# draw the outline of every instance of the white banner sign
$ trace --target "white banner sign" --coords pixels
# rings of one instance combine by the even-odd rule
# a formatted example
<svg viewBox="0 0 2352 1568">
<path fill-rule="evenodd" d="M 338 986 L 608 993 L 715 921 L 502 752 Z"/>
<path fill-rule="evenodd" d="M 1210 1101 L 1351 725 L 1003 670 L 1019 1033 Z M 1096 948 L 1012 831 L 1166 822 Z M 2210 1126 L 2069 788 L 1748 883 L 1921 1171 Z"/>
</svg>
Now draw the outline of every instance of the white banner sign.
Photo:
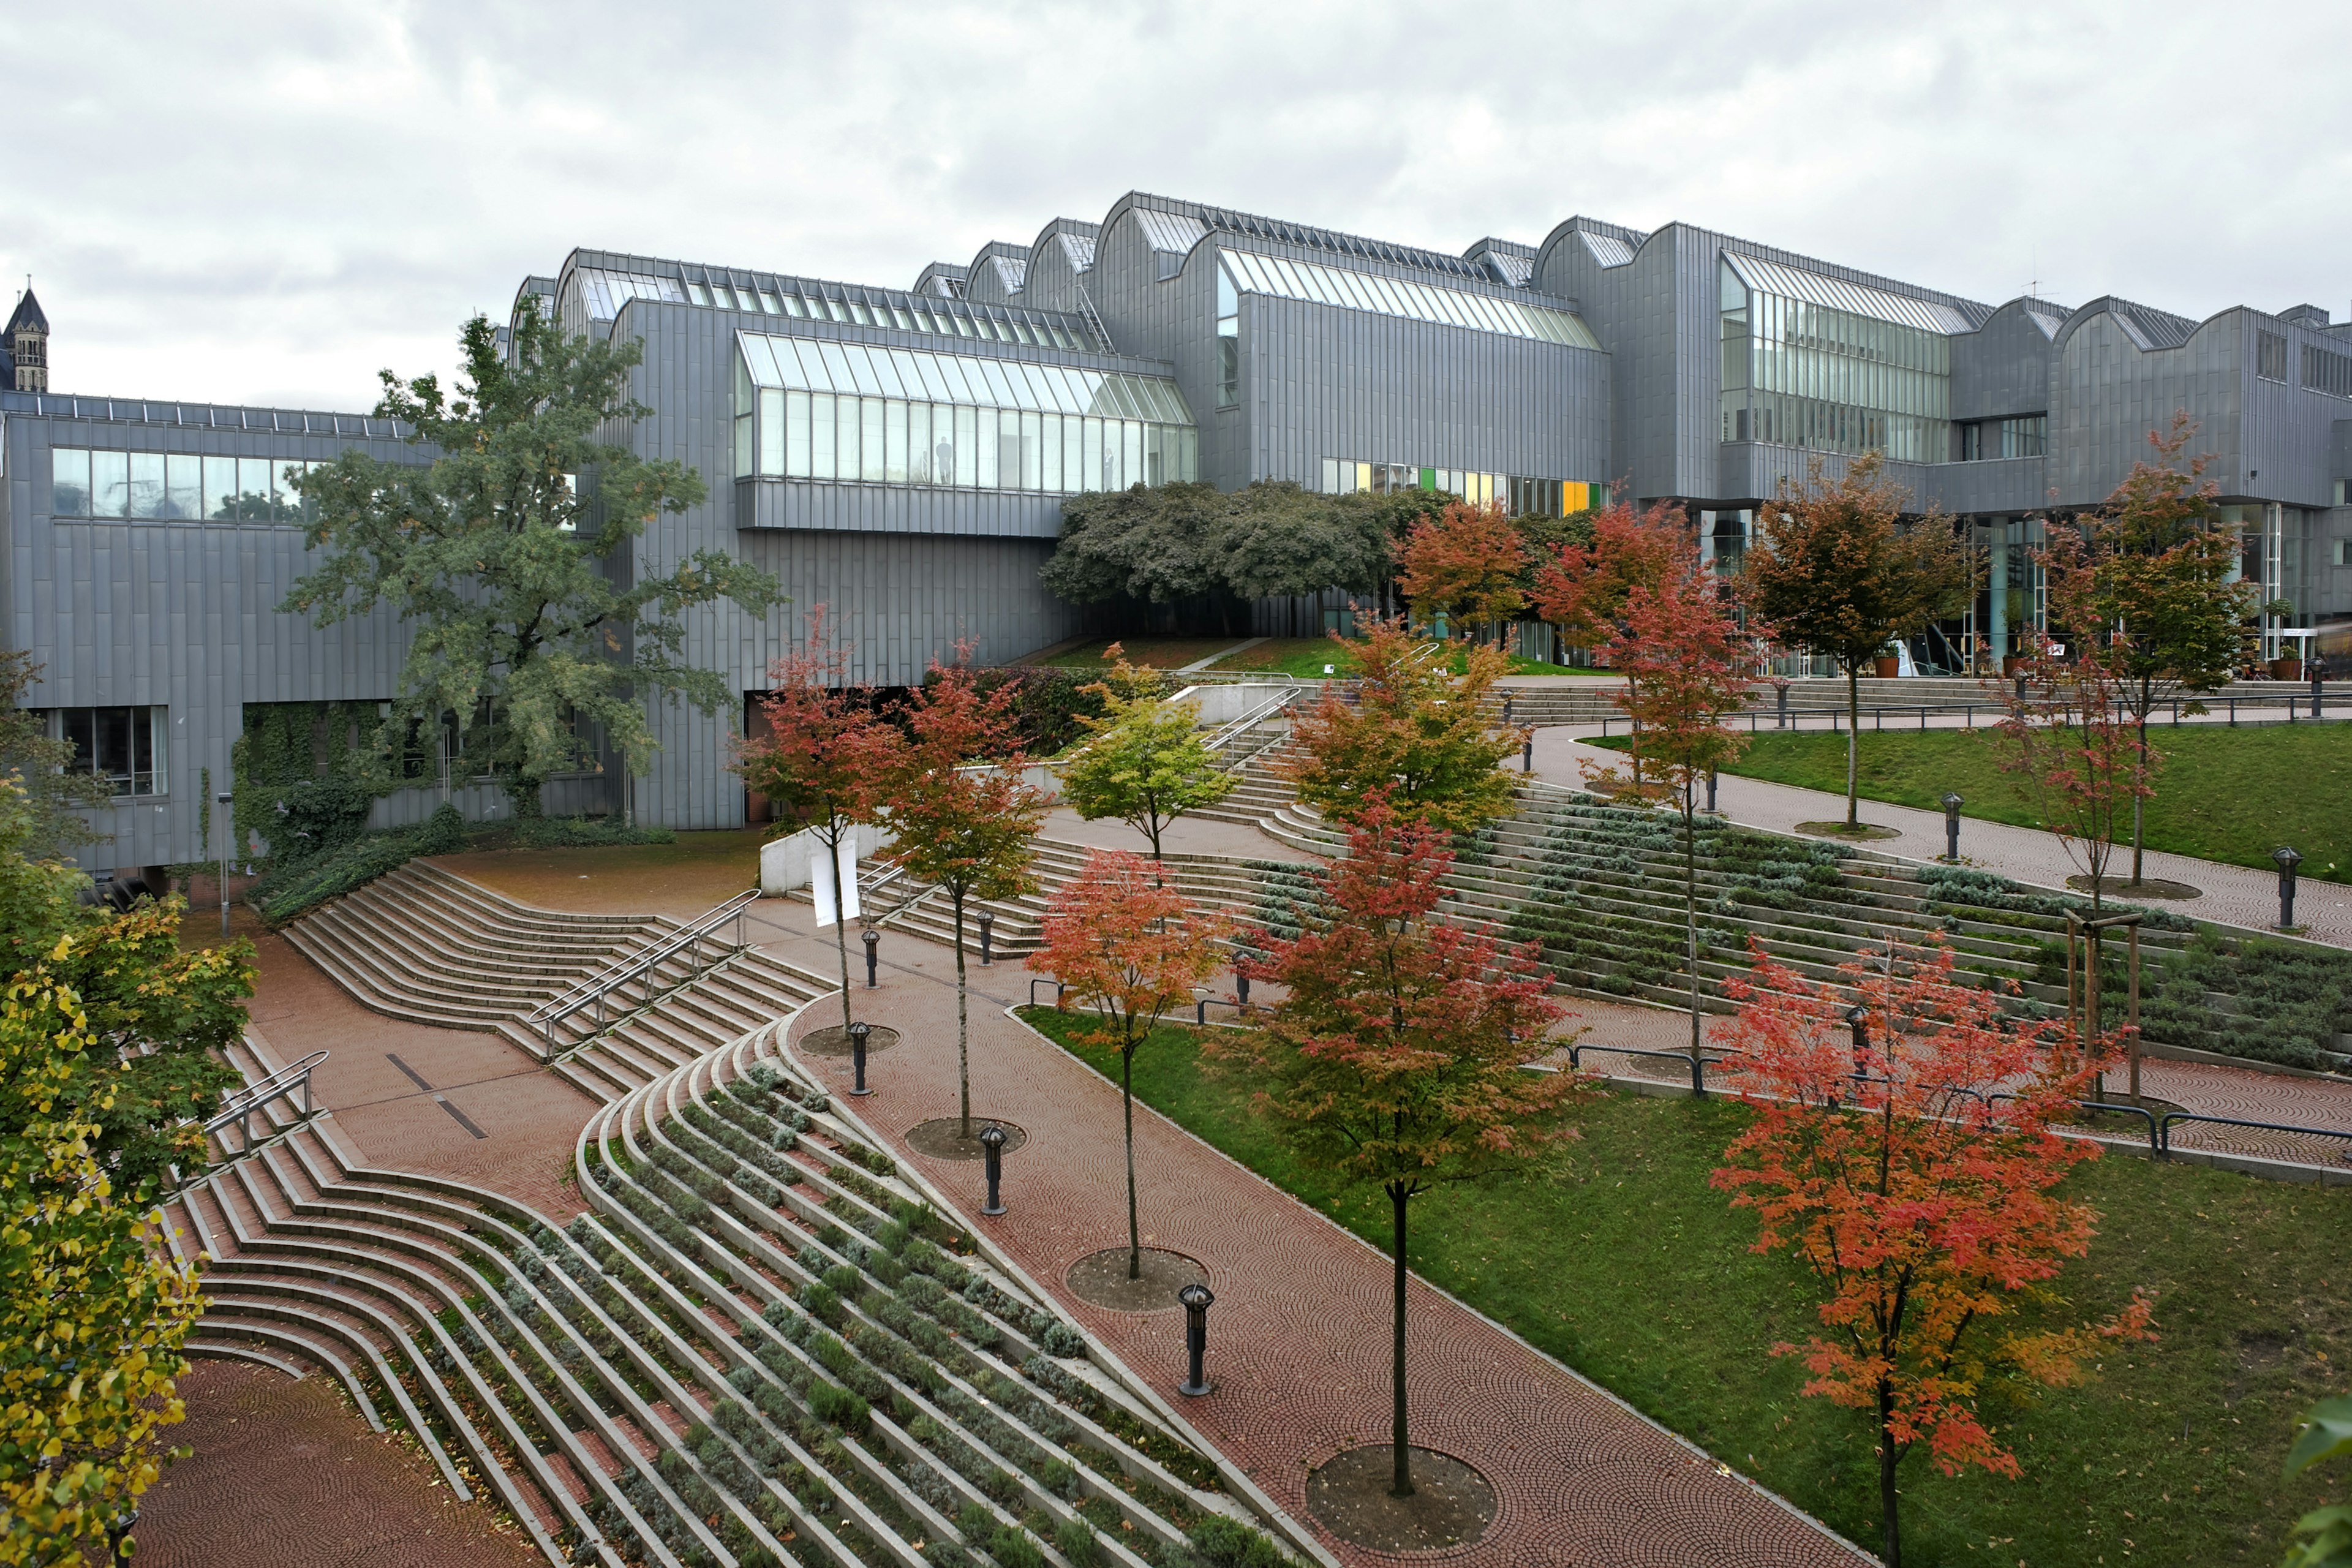
<svg viewBox="0 0 2352 1568">
<path fill-rule="evenodd" d="M 861 915 L 856 863 L 857 847 L 855 829 L 843 833 L 839 852 L 846 887 L 846 900 L 836 900 L 832 851 L 820 838 L 812 840 L 810 884 L 815 909 L 815 923 L 819 928 L 833 925 L 839 920 L 857 920 Z M 837 901 L 846 907 L 836 910 Z"/>
</svg>

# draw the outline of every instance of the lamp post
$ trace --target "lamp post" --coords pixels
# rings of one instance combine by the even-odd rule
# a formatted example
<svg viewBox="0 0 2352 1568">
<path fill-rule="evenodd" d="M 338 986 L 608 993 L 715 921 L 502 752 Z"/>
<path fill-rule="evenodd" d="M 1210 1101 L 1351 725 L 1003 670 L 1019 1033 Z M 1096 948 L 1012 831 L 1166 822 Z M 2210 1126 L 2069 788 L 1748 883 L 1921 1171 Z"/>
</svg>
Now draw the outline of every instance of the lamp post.
<svg viewBox="0 0 2352 1568">
<path fill-rule="evenodd" d="M 230 910 L 229 870 L 233 847 L 234 819 L 232 811 L 221 840 L 220 884 L 219 888 L 220 900 L 221 933 L 225 939 L 230 935 Z M 224 791 L 217 794 L 217 804 L 224 808 L 228 808 L 232 802 L 232 793 Z"/>
<path fill-rule="evenodd" d="M 2294 930 L 2294 909 L 2298 868 L 2303 857 L 2290 846 L 2281 846 L 2273 852 L 2272 858 L 2279 868 L 2279 888 L 2280 915 L 2277 929 L 2283 931 Z"/>
<path fill-rule="evenodd" d="M 1843 1015 L 1852 1030 L 1854 1076 L 1857 1082 L 1867 1082 L 1867 1054 L 1869 1047 L 1867 1029 L 1868 1009 L 1858 1003 Z"/>
<path fill-rule="evenodd" d="M 854 1074 L 854 1085 L 849 1092 L 855 1096 L 865 1096 L 871 1092 L 866 1083 L 867 1046 L 871 1025 L 860 1020 L 848 1026 Z"/>
<path fill-rule="evenodd" d="M 867 988 L 876 988 L 877 984 L 877 957 L 879 939 L 878 931 L 868 926 L 861 935 L 865 955 Z"/>
<path fill-rule="evenodd" d="M 141 1517 L 141 1510 L 135 1507 L 112 1516 L 106 1527 L 110 1563 L 127 1560 L 123 1549 L 126 1539 L 135 1528 Z"/>
<path fill-rule="evenodd" d="M 1186 1331 L 1189 1374 L 1186 1382 L 1180 1385 L 1178 1392 L 1188 1396 L 1200 1396 L 1212 1393 L 1212 1386 L 1204 1377 L 1204 1366 L 1207 1310 L 1214 1301 L 1213 1294 L 1204 1284 L 1195 1281 L 1181 1288 L 1177 1294 L 1178 1300 L 1185 1309 L 1187 1316 Z"/>
<path fill-rule="evenodd" d="M 1958 843 L 1960 811 L 1965 803 L 1963 796 L 1955 792 L 1946 792 L 1940 799 L 1945 812 L 1947 837 L 1947 863 L 1956 864 L 1959 862 Z"/>
<path fill-rule="evenodd" d="M 982 910 L 977 917 L 980 933 L 980 963 L 982 966 L 992 966 L 992 929 L 995 920 L 993 912 Z"/>
<path fill-rule="evenodd" d="M 1717 788 L 1718 781 L 1717 769 L 1711 765 L 1708 770 L 1706 777 L 1706 809 L 1710 815 L 1717 812 Z"/>
<path fill-rule="evenodd" d="M 1523 773 L 1532 773 L 1532 738 L 1531 734 L 1523 742 L 1522 752 Z"/>
<path fill-rule="evenodd" d="M 998 1123 L 990 1122 L 978 1135 L 983 1150 L 987 1193 L 986 1202 L 981 1212 L 986 1215 L 1000 1215 L 1007 1212 L 1001 1197 L 1001 1186 L 1003 1150 L 1008 1136 Z"/>
</svg>

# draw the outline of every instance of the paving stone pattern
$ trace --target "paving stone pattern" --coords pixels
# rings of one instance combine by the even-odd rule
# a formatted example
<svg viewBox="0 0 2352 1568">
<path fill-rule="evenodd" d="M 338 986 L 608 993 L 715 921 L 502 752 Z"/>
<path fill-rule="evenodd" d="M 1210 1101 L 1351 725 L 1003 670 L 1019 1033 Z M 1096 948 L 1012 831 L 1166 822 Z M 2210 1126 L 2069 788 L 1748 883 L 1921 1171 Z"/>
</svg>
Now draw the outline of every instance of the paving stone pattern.
<svg viewBox="0 0 2352 1568">
<path fill-rule="evenodd" d="M 1152 1112 L 1137 1109 L 1143 1241 L 1200 1259 L 1217 1294 L 1210 1328 L 1211 1396 L 1183 1401 L 1173 1392 L 1183 1378 L 1182 1312 L 1117 1313 L 1085 1304 L 1061 1283 L 1073 1262 L 1125 1238 L 1122 1150 L 1117 1088 L 1000 1010 L 974 1007 L 974 1110 L 1003 1112 L 1030 1130 L 1030 1144 L 1005 1163 L 1006 1215 L 979 1222 L 1076 1319 L 1108 1343 L 1287 1510 L 1302 1515 L 1308 1470 L 1344 1449 L 1387 1436 L 1391 1266 L 1385 1257 Z M 1501 1504 L 1494 1532 L 1459 1561 L 1513 1564 L 1812 1564 L 1868 1560 L 1822 1528 L 1734 1476 L 1475 1313 L 1415 1279 L 1410 1297 L 1414 1441 L 1473 1463 L 1495 1482 Z M 861 1014 L 905 1034 L 854 1114 L 973 1215 L 981 1204 L 979 1167 L 913 1154 L 902 1133 L 955 1103 L 954 992 L 926 975 L 904 973 L 856 998 Z M 847 1085 L 846 1063 L 812 1057 L 803 1068 L 837 1089 Z M 1367 1563 L 1405 1560 L 1326 1541 L 1342 1562 Z M 803 1029 L 824 1021 L 821 1005 L 803 1016 Z M 1013 990 L 991 974 L 990 992 Z"/>
</svg>

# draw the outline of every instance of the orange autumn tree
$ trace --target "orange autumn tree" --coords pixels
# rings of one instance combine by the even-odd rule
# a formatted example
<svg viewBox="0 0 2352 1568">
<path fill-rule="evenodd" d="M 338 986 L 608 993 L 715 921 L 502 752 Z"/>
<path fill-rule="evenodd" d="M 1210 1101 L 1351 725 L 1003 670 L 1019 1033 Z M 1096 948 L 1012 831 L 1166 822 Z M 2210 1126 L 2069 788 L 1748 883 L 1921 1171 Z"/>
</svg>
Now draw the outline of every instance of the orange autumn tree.
<svg viewBox="0 0 2352 1568">
<path fill-rule="evenodd" d="M 1549 996 L 1536 947 L 1508 948 L 1435 916 L 1452 857 L 1444 832 L 1376 804 L 1351 828 L 1347 856 L 1329 867 L 1319 909 L 1296 941 L 1258 938 L 1265 952 L 1236 967 L 1285 988 L 1266 1026 L 1203 1044 L 1214 1067 L 1256 1085 L 1255 1102 L 1308 1165 L 1342 1182 L 1378 1184 L 1391 1202 L 1393 1236 L 1392 1496 L 1412 1496 L 1406 1373 L 1407 1210 L 1410 1200 L 1438 1186 L 1526 1173 L 1553 1156 L 1566 1133 L 1559 1115 L 1576 1085 L 1573 1074 L 1525 1071 L 1565 1042 L 1546 1034 L 1563 1011 Z"/>
<path fill-rule="evenodd" d="M 1159 867 L 1129 851 L 1091 852 L 1078 876 L 1054 895 L 1044 922 L 1044 947 L 1026 960 L 1029 968 L 1053 975 L 1061 984 L 1055 1006 L 1066 1013 L 1074 1006 L 1092 1012 L 1094 1021 L 1076 1031 L 1086 1042 L 1117 1051 L 1119 1056 L 1129 1237 L 1129 1279 L 1140 1279 L 1140 1252 L 1134 1152 L 1131 1079 L 1135 1057 L 1164 1017 L 1192 1000 L 1193 989 L 1217 972 L 1223 921 L 1188 914 L 1181 894 L 1162 883 Z"/>
<path fill-rule="evenodd" d="M 1593 536 L 1590 544 L 1567 544 L 1538 571 L 1532 602 L 1538 615 L 1553 626 L 1563 645 L 1596 649 L 1618 635 L 1626 602 L 1636 584 L 1656 587 L 1679 572 L 1685 555 L 1694 558 L 1686 513 L 1672 503 L 1659 502 L 1639 512 L 1622 500 L 1592 514 Z"/>
<path fill-rule="evenodd" d="M 971 900 L 1002 900 L 1021 897 L 1035 887 L 1030 863 L 1035 836 L 1049 808 L 1049 796 L 1024 780 L 1028 761 L 1019 740 L 1015 706 L 1021 688 L 1008 682 L 983 692 L 970 659 L 971 644 L 958 644 L 956 665 L 934 662 L 903 713 L 908 740 L 897 749 L 895 775 L 887 781 L 887 815 L 896 839 L 886 862 L 945 892 L 950 905 L 957 982 L 961 1137 L 971 1138 L 966 916 Z"/>
<path fill-rule="evenodd" d="M 1626 683 L 1612 699 L 1633 722 L 1628 746 L 1637 778 L 1667 792 L 1681 820 L 1685 850 L 1685 940 L 1689 988 L 1690 1055 L 1695 1091 L 1703 1088 L 1701 984 L 1696 910 L 1696 841 L 1698 788 L 1710 773 L 1746 749 L 1747 738 L 1726 724 L 1724 716 L 1743 708 L 1748 689 L 1745 641 L 1714 579 L 1699 571 L 1696 552 L 1685 546 L 1661 582 L 1632 584 L 1617 631 L 1604 647 L 1608 662 L 1626 675 Z"/>
<path fill-rule="evenodd" d="M 2026 1306 L 2059 1307 L 2053 1283 L 2067 1259 L 2086 1254 L 2099 1215 L 2053 1191 L 2098 1146 L 2055 1131 L 2090 1088 L 2102 1060 L 2057 1024 L 2004 1019 L 1996 993 L 1960 982 L 1948 947 L 1895 944 L 1842 966 L 1840 983 L 1817 984 L 1775 961 L 1751 940 L 1752 973 L 1725 982 L 1738 1006 L 1730 1035 L 1738 1079 L 1755 1116 L 1710 1181 L 1759 1219 L 1759 1252 L 1790 1249 L 1822 1286 L 1822 1334 L 1772 1353 L 1801 1355 L 1811 1376 L 1801 1392 L 1869 1413 L 1876 1437 L 1885 1563 L 1901 1568 L 1896 1479 L 1901 1462 L 1921 1443 L 1948 1476 L 1975 1467 L 2014 1479 L 2021 1467 L 1979 1415 L 1979 1399 L 1991 1382 L 2063 1388 L 2085 1379 L 2085 1362 L 2103 1340 L 2149 1338 L 2152 1300 L 2141 1292 L 2113 1320 L 2064 1331 L 2014 1331 L 2003 1323 Z"/>
<path fill-rule="evenodd" d="M 873 821 L 887 799 L 901 746 L 899 732 L 876 714 L 866 693 L 850 683 L 852 647 L 827 633 L 827 608 L 820 605 L 810 614 L 804 644 L 773 661 L 768 669 L 769 691 L 757 700 L 766 731 L 741 742 L 734 766 L 751 791 L 764 795 L 787 824 L 796 823 L 812 832 L 831 864 L 838 917 L 847 886 L 842 852 L 855 824 Z M 845 919 L 835 921 L 841 979 L 842 1027 L 845 1032 L 853 1023 Z"/>
<path fill-rule="evenodd" d="M 1513 618 L 1527 602 L 1520 584 L 1526 564 L 1526 544 L 1501 503 L 1474 503 L 1457 500 L 1449 502 L 1436 517 L 1415 521 L 1397 555 L 1397 587 L 1416 611 L 1472 621 L 1501 622 Z"/>
</svg>

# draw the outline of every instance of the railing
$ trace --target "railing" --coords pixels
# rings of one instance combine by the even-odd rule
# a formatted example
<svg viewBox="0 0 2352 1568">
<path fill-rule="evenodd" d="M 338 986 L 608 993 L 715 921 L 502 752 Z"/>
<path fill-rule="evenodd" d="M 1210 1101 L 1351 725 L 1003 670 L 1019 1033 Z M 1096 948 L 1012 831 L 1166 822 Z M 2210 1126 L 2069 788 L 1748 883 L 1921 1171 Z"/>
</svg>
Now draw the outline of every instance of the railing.
<svg viewBox="0 0 2352 1568">
<path fill-rule="evenodd" d="M 2278 1123 L 2176 1110 L 2164 1113 L 2159 1117 L 2144 1111 L 2144 1108 L 2125 1106 L 2121 1109 L 2141 1110 L 2149 1116 L 2154 1128 L 2151 1143 L 2159 1158 L 2169 1154 L 2172 1147 L 2171 1130 L 2173 1123 L 2186 1121 L 2276 1131 L 2352 1142 L 2352 1131 Z M 2102 1109 L 2117 1108 L 2103 1102 Z M 2347 1150 L 2346 1158 L 2352 1159 L 2352 1150 Z"/>
<path fill-rule="evenodd" d="M 1706 1067 L 1719 1065 L 1730 1058 L 1721 1055 L 1710 1057 L 1702 1052 L 1696 1057 L 1688 1051 L 1668 1051 L 1595 1044 L 1577 1043 L 1568 1047 L 1571 1070 L 1580 1070 L 1581 1055 L 1587 1051 L 1671 1060 L 1686 1065 L 1689 1068 L 1694 1093 L 1703 1095 L 1705 1091 L 1704 1071 Z"/>
<path fill-rule="evenodd" d="M 1239 717 L 1225 723 L 1209 736 L 1206 744 L 1211 751 L 1220 752 L 1255 727 L 1289 706 L 1306 689 L 1302 687 L 1291 687 L 1281 691 Z"/>
<path fill-rule="evenodd" d="M 219 1133 L 233 1123 L 237 1127 L 241 1143 L 232 1153 L 242 1153 L 254 1146 L 250 1120 L 254 1112 L 280 1099 L 291 1102 L 299 1095 L 298 1120 L 307 1120 L 317 1112 L 310 1089 L 310 1071 L 330 1055 L 321 1048 L 257 1081 L 224 1097 L 220 1110 L 203 1125 L 205 1135 Z"/>
<path fill-rule="evenodd" d="M 2209 721 L 2236 728 L 2241 722 L 2241 710 L 2248 710 L 2247 722 L 2344 721 L 2352 718 L 2352 705 L 2341 705 L 2335 714 L 2325 713 L 2322 696 L 2288 693 L 2276 698 L 2239 696 L 2179 700 L 2169 703 L 2171 727 L 2180 727 L 2186 704 L 2202 702 Z M 1859 711 L 1875 731 L 1886 731 L 1889 715 L 1900 721 L 1916 720 L 1919 731 L 1928 731 L 1930 718 L 1961 717 L 1964 728 L 1975 728 L 1975 715 L 1980 710 L 1996 719 L 2008 716 L 2006 704 L 1930 702 L 1918 704 L 1864 706 Z M 1717 721 L 1748 717 L 1751 733 L 1760 733 L 1769 719 L 1773 729 L 1801 731 L 1808 720 L 1818 721 L 1830 734 L 1843 733 L 1846 710 L 1841 707 L 1748 708 L 1715 714 Z M 1619 715 L 1602 714 L 1599 720 L 1601 736 L 1606 738 Z M 2283 710 L 2284 718 L 2263 720 L 2254 715 Z M 1591 721 L 1570 720 L 1571 724 Z"/>
<path fill-rule="evenodd" d="M 601 1035 L 607 1026 L 607 1002 L 615 992 L 641 977 L 650 976 L 660 965 L 688 948 L 693 951 L 694 969 L 688 982 L 699 979 L 707 968 L 701 944 L 712 932 L 731 921 L 736 927 L 730 957 L 743 949 L 741 921 L 744 910 L 761 894 L 754 888 L 726 901 L 642 952 L 613 963 L 530 1015 L 526 1025 L 539 1027 L 550 1053 L 555 1049 L 555 1026 L 592 1005 L 595 1008 L 595 1026 L 587 1038 Z"/>
</svg>

